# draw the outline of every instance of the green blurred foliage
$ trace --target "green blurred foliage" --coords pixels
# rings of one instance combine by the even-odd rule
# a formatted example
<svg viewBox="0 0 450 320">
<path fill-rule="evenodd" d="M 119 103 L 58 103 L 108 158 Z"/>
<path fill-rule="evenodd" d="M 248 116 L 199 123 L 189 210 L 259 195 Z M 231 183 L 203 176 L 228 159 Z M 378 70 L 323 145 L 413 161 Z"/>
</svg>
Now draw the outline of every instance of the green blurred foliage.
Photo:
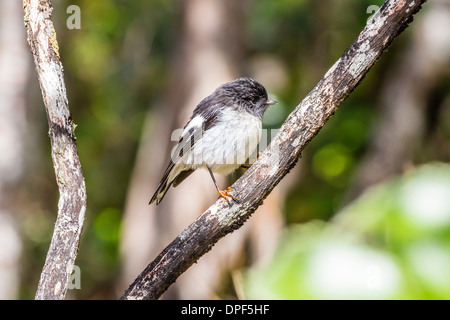
<svg viewBox="0 0 450 320">
<path fill-rule="evenodd" d="M 292 225 L 288 229 L 273 261 L 263 267 L 250 269 L 247 274 L 245 287 L 248 298 L 257 299 L 450 299 L 450 164 L 434 164 L 423 166 L 401 178 L 395 178 L 390 181 L 371 188 L 355 201 L 344 208 L 328 223 L 312 221 L 302 225 Z"/>
<path fill-rule="evenodd" d="M 180 23 L 180 2 L 174 0 L 92 1 L 86 0 L 70 1 L 53 1 L 53 18 L 55 22 L 71 111 L 77 127 L 78 149 L 86 181 L 88 196 L 88 208 L 77 261 L 82 273 L 82 290 L 73 290 L 68 294 L 77 298 L 113 298 L 120 265 L 119 248 L 121 221 L 126 193 L 145 117 L 151 117 L 165 93 L 170 80 Z M 361 255 L 380 263 L 398 283 L 388 291 L 375 291 L 367 298 L 450 297 L 447 282 L 440 282 L 434 272 L 426 273 L 427 261 L 440 261 L 436 268 L 441 272 L 441 265 L 448 266 L 449 227 L 425 230 L 421 224 L 409 225 L 397 203 L 404 180 L 395 180 L 368 192 L 362 199 L 347 207 L 333 220 L 344 201 L 343 196 L 348 187 L 355 169 L 365 151 L 377 114 L 378 94 L 383 77 L 397 55 L 401 54 L 409 35 L 406 31 L 393 45 L 304 151 L 300 164 L 303 169 L 285 202 L 284 212 L 289 229 L 275 261 L 263 270 L 251 270 L 248 276 L 247 297 L 278 298 L 309 298 L 332 297 L 314 290 L 314 284 L 308 283 L 311 259 L 317 248 L 330 242 L 350 250 L 349 256 L 358 260 Z M 286 86 L 272 94 L 279 102 L 279 108 L 268 112 L 267 127 L 278 128 L 286 117 L 349 46 L 373 12 L 367 12 L 369 5 L 382 5 L 382 0 L 315 1 L 311 0 L 261 0 L 250 2 L 245 29 L 245 62 L 260 54 L 270 54 L 284 63 L 288 79 Z M 39 156 L 41 174 L 33 180 L 31 193 L 38 204 L 24 222 L 24 233 L 27 238 L 22 298 L 32 298 L 48 247 L 54 222 L 58 196 L 50 161 L 47 132 L 43 107 L 35 108 L 43 112 L 38 115 L 42 152 Z M 439 142 L 426 145 L 417 162 L 449 160 L 450 114 L 448 110 L 437 117 Z M 75 4 L 81 8 L 81 30 L 66 29 L 67 6 Z M 438 88 L 437 97 L 449 91 L 450 85 L 448 81 Z M 354 291 L 349 291 L 344 297 L 355 297 Z M 344 217 L 351 217 L 352 222 L 344 223 Z M 36 104 L 42 103 L 36 93 Z"/>
</svg>

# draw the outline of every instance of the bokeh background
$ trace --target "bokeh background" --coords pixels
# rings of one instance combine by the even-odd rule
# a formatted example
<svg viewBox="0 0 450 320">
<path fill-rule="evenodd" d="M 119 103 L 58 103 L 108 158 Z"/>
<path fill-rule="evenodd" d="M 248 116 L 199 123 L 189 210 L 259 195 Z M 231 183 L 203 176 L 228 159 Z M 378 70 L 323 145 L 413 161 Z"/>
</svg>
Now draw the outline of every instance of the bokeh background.
<svg viewBox="0 0 450 320">
<path fill-rule="evenodd" d="M 170 191 L 159 207 L 146 205 L 157 185 L 173 144 L 172 131 L 183 126 L 198 102 L 222 83 L 246 75 L 264 84 L 272 98 L 280 102 L 266 113 L 263 127 L 275 130 L 343 53 L 383 1 L 377 0 L 258 0 L 153 0 L 77 1 L 55 0 L 53 13 L 72 116 L 77 126 L 78 149 L 87 186 L 88 208 L 76 265 L 80 268 L 81 289 L 68 290 L 68 299 L 117 299 L 146 265 L 172 240 L 218 197 L 207 173 L 197 172 L 177 188 Z M 450 0 L 433 0 L 416 15 L 413 23 L 393 44 L 305 150 L 296 168 L 280 183 L 244 227 L 225 238 L 195 264 L 162 297 L 168 299 L 450 299 L 450 44 Z M 26 42 L 21 1 L 0 0 L 0 299 L 33 299 L 56 219 L 58 194 L 50 156 L 47 121 L 32 58 Z M 78 5 L 81 13 L 81 29 L 68 29 L 67 22 L 74 12 L 66 13 L 69 5 Z M 223 188 L 241 175 L 238 171 L 230 177 L 218 180 Z"/>
</svg>

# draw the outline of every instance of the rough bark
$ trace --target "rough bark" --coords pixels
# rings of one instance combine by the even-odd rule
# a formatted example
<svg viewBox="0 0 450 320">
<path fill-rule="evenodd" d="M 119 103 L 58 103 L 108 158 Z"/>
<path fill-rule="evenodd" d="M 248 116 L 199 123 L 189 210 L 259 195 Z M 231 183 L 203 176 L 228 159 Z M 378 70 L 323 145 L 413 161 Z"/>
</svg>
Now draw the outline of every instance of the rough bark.
<svg viewBox="0 0 450 320">
<path fill-rule="evenodd" d="M 221 198 L 207 210 L 187 228 L 150 263 L 123 295 L 120 299 L 156 299 L 185 271 L 204 254 L 211 249 L 216 242 L 224 236 L 241 227 L 272 190 L 297 162 L 303 149 L 325 124 L 344 100 L 357 86 L 375 62 L 396 36 L 400 34 L 412 20 L 412 15 L 420 9 L 425 0 L 388 0 L 370 20 L 354 42 L 314 88 L 289 116 L 270 145 L 250 169 L 237 181 L 233 184 L 234 193 L 241 201 L 230 206 Z"/>
<path fill-rule="evenodd" d="M 35 299 L 64 299 L 76 256 L 86 208 L 86 189 L 77 150 L 74 132 L 75 127 L 70 114 L 64 81 L 63 68 L 60 60 L 55 30 L 51 18 L 52 7 L 49 0 L 24 0 L 24 19 L 27 32 L 28 41 L 34 60 L 48 120 L 52 159 L 59 191 L 58 214 L 52 239 L 40 279 Z"/>
</svg>

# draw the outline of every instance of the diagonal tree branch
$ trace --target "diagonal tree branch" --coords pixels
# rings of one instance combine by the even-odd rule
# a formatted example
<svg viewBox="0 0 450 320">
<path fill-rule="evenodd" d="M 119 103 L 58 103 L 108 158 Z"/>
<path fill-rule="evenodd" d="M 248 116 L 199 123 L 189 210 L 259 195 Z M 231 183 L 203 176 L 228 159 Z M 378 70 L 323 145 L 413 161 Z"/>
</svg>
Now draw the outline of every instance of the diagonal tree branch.
<svg viewBox="0 0 450 320">
<path fill-rule="evenodd" d="M 272 190 L 297 162 L 303 149 L 325 124 L 345 99 L 357 86 L 376 61 L 396 36 L 400 34 L 412 20 L 412 16 L 418 11 L 426 0 L 387 0 L 377 13 L 373 16 L 353 43 L 313 89 L 289 116 L 272 142 L 251 168 L 232 186 L 241 203 L 229 207 L 224 199 L 220 199 L 189 226 L 150 263 L 120 299 L 158 299 L 176 279 L 213 246 L 218 240 L 241 226 L 246 221 Z"/>
<path fill-rule="evenodd" d="M 69 109 L 63 73 L 63 68 L 60 60 L 55 30 L 51 18 L 52 7 L 49 0 L 24 0 L 24 19 L 27 31 L 28 42 L 33 55 L 47 115 L 51 145 L 51 154 L 60 196 L 58 204 L 58 215 L 52 239 L 40 279 L 35 299 L 64 299 L 68 287 L 68 283 L 77 254 L 80 235 L 83 224 L 86 207 L 86 188 L 77 151 L 74 127 Z"/>
</svg>

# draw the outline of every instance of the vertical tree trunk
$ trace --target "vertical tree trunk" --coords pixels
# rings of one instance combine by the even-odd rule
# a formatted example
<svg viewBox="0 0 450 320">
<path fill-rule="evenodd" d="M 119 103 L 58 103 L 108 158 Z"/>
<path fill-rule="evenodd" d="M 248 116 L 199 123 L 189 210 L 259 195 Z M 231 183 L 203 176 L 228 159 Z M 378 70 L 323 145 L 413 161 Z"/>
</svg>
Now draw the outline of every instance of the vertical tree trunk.
<svg viewBox="0 0 450 320">
<path fill-rule="evenodd" d="M 32 52 L 48 119 L 52 159 L 59 191 L 58 214 L 52 239 L 41 276 L 35 298 L 40 299 L 64 299 L 68 286 L 68 281 L 72 272 L 78 249 L 78 246 L 86 209 L 86 188 L 77 151 L 74 132 L 74 126 L 69 109 L 64 81 L 63 70 L 59 55 L 56 33 L 51 18 L 52 7 L 48 0 L 24 0 L 24 19 L 27 31 L 28 42 Z"/>
</svg>

